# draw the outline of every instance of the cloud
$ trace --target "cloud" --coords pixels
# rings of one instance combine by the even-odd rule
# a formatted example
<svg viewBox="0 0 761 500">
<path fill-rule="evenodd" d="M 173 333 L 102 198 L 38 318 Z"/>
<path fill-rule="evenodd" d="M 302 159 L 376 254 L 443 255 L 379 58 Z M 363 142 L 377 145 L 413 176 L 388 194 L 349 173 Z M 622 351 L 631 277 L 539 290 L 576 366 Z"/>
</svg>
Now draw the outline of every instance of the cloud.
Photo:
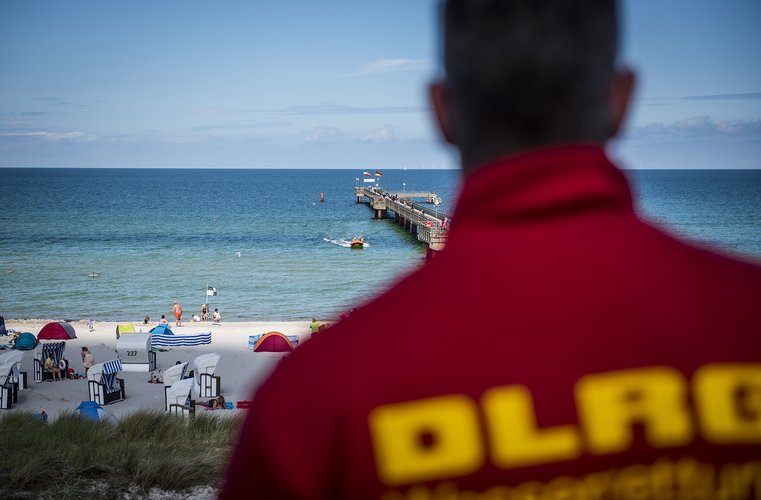
<svg viewBox="0 0 761 500">
<path fill-rule="evenodd" d="M 334 103 L 326 103 L 322 104 L 304 105 L 292 106 L 281 110 L 282 113 L 298 115 L 351 115 L 374 114 L 385 114 L 426 112 L 431 108 L 422 106 L 396 106 L 374 107 L 358 107 L 345 105 Z"/>
<path fill-rule="evenodd" d="M 362 136 L 361 139 L 362 142 L 383 143 L 393 142 L 397 140 L 397 134 L 396 130 L 393 126 L 389 125 L 384 125 L 384 126 L 376 130 L 370 132 Z"/>
<path fill-rule="evenodd" d="M 221 124 L 217 124 L 199 125 L 188 127 L 188 130 L 193 131 L 233 130 L 262 129 L 285 127 L 294 125 L 294 122 L 284 121 L 274 121 L 249 121 Z"/>
<path fill-rule="evenodd" d="M 715 138 L 720 137 L 727 138 L 750 137 L 754 139 L 761 139 L 761 120 L 715 120 L 708 116 L 696 116 L 676 121 L 670 124 L 654 123 L 644 126 L 637 126 L 629 128 L 625 134 L 627 139 L 651 141 L 668 140 L 678 140 L 700 138 Z"/>
<path fill-rule="evenodd" d="M 93 135 L 77 131 L 67 132 L 32 131 L 28 132 L 10 132 L 0 133 L 0 137 L 19 138 L 38 139 L 57 142 L 59 141 L 82 142 L 94 141 L 97 138 Z"/>
<path fill-rule="evenodd" d="M 415 70 L 425 68 L 428 62 L 424 59 L 396 58 L 390 58 L 388 59 L 380 59 L 363 65 L 354 75 L 356 76 L 394 72 Z"/>
<path fill-rule="evenodd" d="M 324 144 L 342 141 L 345 135 L 342 130 L 335 127 L 325 126 L 320 126 L 306 131 L 301 135 L 304 142 L 312 144 Z"/>
<path fill-rule="evenodd" d="M 68 114 L 69 113 L 53 112 L 31 111 L 26 111 L 19 114 L 22 116 L 50 116 L 54 115 L 59 116 L 64 116 Z"/>
<path fill-rule="evenodd" d="M 708 95 L 686 96 L 679 98 L 686 100 L 750 100 L 761 99 L 761 92 L 754 92 L 750 93 L 738 93 L 726 94 Z"/>
<path fill-rule="evenodd" d="M 87 107 L 87 105 L 75 103 L 56 97 L 38 97 L 36 100 L 45 102 L 47 104 L 55 106 L 62 106 L 83 107 Z"/>
</svg>

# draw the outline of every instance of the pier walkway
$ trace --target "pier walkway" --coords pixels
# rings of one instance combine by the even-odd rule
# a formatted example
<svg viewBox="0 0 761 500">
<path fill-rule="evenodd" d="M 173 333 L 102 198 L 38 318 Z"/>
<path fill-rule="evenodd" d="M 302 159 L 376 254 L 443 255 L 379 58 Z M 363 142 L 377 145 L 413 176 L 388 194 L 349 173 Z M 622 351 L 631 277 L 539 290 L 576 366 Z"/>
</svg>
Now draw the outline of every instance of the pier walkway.
<svg viewBox="0 0 761 500">
<path fill-rule="evenodd" d="M 366 187 L 358 186 L 354 188 L 357 203 L 362 203 L 366 196 L 369 200 L 369 206 L 375 211 L 376 219 L 389 218 L 388 211 L 392 211 L 394 220 L 417 237 L 418 241 L 427 244 L 427 258 L 432 257 L 436 251 L 442 250 L 446 242 L 449 225 L 451 219 L 449 215 L 438 210 L 440 199 L 435 193 L 417 192 L 388 192 L 378 187 Z M 412 201 L 413 198 L 423 198 L 427 200 L 426 204 Z"/>
</svg>

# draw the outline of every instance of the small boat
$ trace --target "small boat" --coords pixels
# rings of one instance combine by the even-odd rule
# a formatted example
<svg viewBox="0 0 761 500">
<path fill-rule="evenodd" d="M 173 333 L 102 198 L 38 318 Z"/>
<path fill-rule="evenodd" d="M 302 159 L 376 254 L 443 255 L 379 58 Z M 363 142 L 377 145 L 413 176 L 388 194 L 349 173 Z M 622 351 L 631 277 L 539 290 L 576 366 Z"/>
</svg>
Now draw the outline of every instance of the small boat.
<svg viewBox="0 0 761 500">
<path fill-rule="evenodd" d="M 365 238 L 361 237 L 359 239 L 355 238 L 352 239 L 350 246 L 353 249 L 362 249 L 364 246 L 364 239 Z"/>
<path fill-rule="evenodd" d="M 92 272 L 91 271 L 88 275 L 88 277 L 95 278 L 93 277 L 98 277 L 98 273 Z"/>
</svg>

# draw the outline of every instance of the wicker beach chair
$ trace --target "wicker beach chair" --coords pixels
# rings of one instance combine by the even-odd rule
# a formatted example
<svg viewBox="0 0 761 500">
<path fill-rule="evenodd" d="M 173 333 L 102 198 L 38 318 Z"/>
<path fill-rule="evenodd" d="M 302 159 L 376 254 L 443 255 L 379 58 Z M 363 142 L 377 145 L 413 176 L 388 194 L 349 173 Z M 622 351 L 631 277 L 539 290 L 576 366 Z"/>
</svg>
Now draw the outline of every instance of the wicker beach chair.
<svg viewBox="0 0 761 500">
<path fill-rule="evenodd" d="M 96 364 L 89 368 L 87 374 L 88 382 L 89 400 L 94 401 L 102 405 L 109 404 L 113 402 L 124 400 L 126 396 L 123 379 L 117 377 L 117 375 L 122 369 L 121 359 L 115 359 L 113 360 Z"/>
<path fill-rule="evenodd" d="M 44 364 L 49 354 L 52 354 L 56 364 L 60 364 L 63 359 L 65 347 L 65 342 L 41 342 L 35 350 L 34 367 L 34 379 L 36 383 L 40 383 L 47 379 L 52 379 L 53 375 L 44 370 Z"/>
<path fill-rule="evenodd" d="M 190 398 L 193 388 L 195 382 L 193 378 L 187 378 L 176 381 L 169 386 L 165 386 L 165 408 L 168 412 L 185 416 L 192 416 L 195 412 L 195 401 Z"/>
<path fill-rule="evenodd" d="M 193 374 L 195 383 L 193 387 L 196 395 L 201 398 L 214 398 L 220 395 L 221 384 L 221 380 L 219 376 L 213 376 L 221 355 L 215 353 L 209 353 L 198 356 L 193 362 L 194 370 Z"/>
</svg>

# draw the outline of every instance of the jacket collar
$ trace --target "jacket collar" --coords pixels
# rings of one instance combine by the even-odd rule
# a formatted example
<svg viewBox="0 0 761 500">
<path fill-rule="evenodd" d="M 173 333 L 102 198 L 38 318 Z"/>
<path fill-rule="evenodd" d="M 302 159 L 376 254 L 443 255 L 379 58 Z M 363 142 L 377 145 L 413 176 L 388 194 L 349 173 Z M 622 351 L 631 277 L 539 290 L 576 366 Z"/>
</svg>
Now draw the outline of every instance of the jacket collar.
<svg viewBox="0 0 761 500">
<path fill-rule="evenodd" d="M 575 214 L 592 210 L 633 211 L 632 195 L 627 181 L 622 173 L 607 157 L 601 147 L 594 145 L 569 145 L 537 150 L 493 161 L 478 168 L 466 177 L 453 216 L 453 234 L 457 233 L 461 227 L 490 226 L 496 223 L 518 223 Z"/>
</svg>

